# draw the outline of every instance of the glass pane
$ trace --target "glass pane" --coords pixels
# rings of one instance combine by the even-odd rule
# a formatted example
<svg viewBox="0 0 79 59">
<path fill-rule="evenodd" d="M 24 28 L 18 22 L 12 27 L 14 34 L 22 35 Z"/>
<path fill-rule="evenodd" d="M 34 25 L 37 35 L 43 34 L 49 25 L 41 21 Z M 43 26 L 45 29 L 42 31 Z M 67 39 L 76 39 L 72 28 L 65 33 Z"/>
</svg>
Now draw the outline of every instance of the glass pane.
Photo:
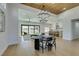
<svg viewBox="0 0 79 59">
<path fill-rule="evenodd" d="M 29 26 L 29 34 L 34 34 L 34 26 Z"/>
<path fill-rule="evenodd" d="M 22 35 L 28 34 L 28 26 L 22 26 Z"/>
<path fill-rule="evenodd" d="M 35 26 L 35 34 L 39 34 L 39 26 Z"/>
</svg>

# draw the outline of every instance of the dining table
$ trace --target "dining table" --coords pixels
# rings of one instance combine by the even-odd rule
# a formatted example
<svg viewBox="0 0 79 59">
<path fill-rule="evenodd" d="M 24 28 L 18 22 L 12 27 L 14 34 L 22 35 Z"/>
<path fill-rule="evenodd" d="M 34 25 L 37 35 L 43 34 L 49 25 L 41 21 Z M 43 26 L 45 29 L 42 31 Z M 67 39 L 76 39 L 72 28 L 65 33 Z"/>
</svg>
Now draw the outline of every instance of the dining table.
<svg viewBox="0 0 79 59">
<path fill-rule="evenodd" d="M 34 39 L 34 46 L 35 50 L 39 50 L 40 48 L 40 41 L 42 40 L 42 44 L 42 48 L 44 48 L 43 43 L 44 45 L 43 41 L 47 41 L 50 37 L 51 38 L 53 37 L 49 35 L 43 35 L 43 39 L 42 39 L 41 39 L 40 35 L 38 36 L 36 36 L 32 39 Z"/>
</svg>

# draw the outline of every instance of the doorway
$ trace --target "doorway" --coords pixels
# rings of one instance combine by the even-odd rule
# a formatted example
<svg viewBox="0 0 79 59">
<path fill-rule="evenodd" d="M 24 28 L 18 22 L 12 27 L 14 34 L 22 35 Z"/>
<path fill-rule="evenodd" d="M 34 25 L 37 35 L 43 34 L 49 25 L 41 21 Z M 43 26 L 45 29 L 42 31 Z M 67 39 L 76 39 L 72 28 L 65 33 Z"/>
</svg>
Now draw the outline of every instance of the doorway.
<svg viewBox="0 0 79 59">
<path fill-rule="evenodd" d="M 76 19 L 72 20 L 72 31 L 73 39 L 79 39 L 79 19 Z"/>
</svg>

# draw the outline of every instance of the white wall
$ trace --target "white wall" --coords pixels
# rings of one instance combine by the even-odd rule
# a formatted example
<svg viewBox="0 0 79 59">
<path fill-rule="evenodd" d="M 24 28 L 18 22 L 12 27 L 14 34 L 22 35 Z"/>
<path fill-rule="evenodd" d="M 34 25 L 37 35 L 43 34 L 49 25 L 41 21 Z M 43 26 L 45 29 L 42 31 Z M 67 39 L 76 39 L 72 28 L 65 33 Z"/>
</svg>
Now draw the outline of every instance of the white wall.
<svg viewBox="0 0 79 59">
<path fill-rule="evenodd" d="M 69 40 L 73 40 L 74 39 L 73 36 L 74 36 L 73 33 L 74 30 L 72 30 L 72 26 L 73 28 L 71 21 L 74 19 L 78 19 L 79 17 L 79 6 L 77 7 L 76 7 L 64 12 L 59 15 L 59 20 L 60 18 L 63 24 L 63 28 L 64 26 L 63 31 L 63 39 Z"/>
<path fill-rule="evenodd" d="M 18 9 L 17 4 L 9 4 L 11 3 L 7 4 L 6 9 L 7 7 L 6 18 L 7 24 L 6 28 L 7 34 L 8 43 L 9 45 L 12 44 L 16 44 L 18 39 Z"/>
<path fill-rule="evenodd" d="M 5 32 L 0 32 L 0 55 L 2 55 L 2 54 L 7 47 L 8 46 L 6 36 L 6 29 Z M 4 8 L 3 8 L 1 4 L 0 5 L 0 10 L 1 8 L 4 12 L 5 14 L 6 12 Z M 5 22 L 6 24 L 6 21 Z"/>
<path fill-rule="evenodd" d="M 71 28 L 72 25 L 70 20 L 69 22 L 66 18 L 65 21 L 63 23 L 63 39 L 68 40 L 72 40 L 72 26 Z"/>
</svg>

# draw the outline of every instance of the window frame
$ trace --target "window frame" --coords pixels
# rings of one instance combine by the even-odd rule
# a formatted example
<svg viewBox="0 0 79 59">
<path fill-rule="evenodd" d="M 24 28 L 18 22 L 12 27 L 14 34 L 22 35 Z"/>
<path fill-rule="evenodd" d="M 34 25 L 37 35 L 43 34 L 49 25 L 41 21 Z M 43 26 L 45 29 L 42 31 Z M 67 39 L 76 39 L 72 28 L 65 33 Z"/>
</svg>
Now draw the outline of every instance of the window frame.
<svg viewBox="0 0 79 59">
<path fill-rule="evenodd" d="M 22 26 L 28 26 L 28 35 L 29 33 L 29 28 L 30 26 L 34 26 L 34 35 L 35 33 L 35 26 L 38 26 L 39 28 L 39 34 L 40 32 L 40 25 L 33 25 L 21 24 L 21 36 L 22 34 Z M 33 35 L 32 33 L 31 35 Z"/>
</svg>

